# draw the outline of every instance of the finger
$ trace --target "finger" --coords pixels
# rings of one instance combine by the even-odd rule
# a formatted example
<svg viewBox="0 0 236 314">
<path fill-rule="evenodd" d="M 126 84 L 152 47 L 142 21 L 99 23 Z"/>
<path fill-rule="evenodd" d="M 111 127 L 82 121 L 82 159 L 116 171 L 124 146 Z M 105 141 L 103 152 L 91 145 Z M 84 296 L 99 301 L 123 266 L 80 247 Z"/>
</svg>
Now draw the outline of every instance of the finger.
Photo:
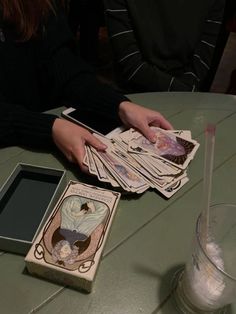
<svg viewBox="0 0 236 314">
<path fill-rule="evenodd" d="M 146 125 L 141 125 L 143 126 L 139 128 L 139 130 L 150 142 L 155 143 L 156 141 L 156 135 L 154 131 L 150 128 L 148 124 Z"/>
<path fill-rule="evenodd" d="M 150 127 L 151 126 L 159 127 L 164 129 L 169 130 L 173 129 L 173 127 L 170 122 L 166 120 L 163 116 L 159 116 L 154 120 L 149 123 Z"/>
<path fill-rule="evenodd" d="M 107 146 L 94 136 L 91 134 L 89 134 L 86 138 L 86 143 L 92 146 L 96 149 L 100 151 L 102 151 L 106 150 Z"/>
<path fill-rule="evenodd" d="M 160 114 L 159 121 L 159 126 L 164 129 L 170 130 L 174 128 L 173 127 L 169 121 L 167 120 Z"/>
<path fill-rule="evenodd" d="M 79 155 L 80 157 L 80 154 L 78 153 L 76 153 L 76 156 L 72 155 L 68 155 L 67 158 L 69 161 L 75 164 L 78 164 L 80 169 L 81 169 L 81 171 L 85 173 L 90 174 L 89 171 L 88 167 L 83 163 L 84 158 L 80 159 Z"/>
<path fill-rule="evenodd" d="M 81 171 L 87 174 L 90 174 L 89 170 L 87 166 L 83 164 L 81 164 L 82 165 L 79 165 L 81 170 L 83 170 Z"/>
<path fill-rule="evenodd" d="M 85 151 L 84 147 L 78 147 L 78 148 L 74 153 L 73 157 L 74 161 L 78 164 L 82 172 L 83 171 L 85 173 L 89 173 L 89 169 L 88 168 L 83 162 L 85 155 Z"/>
<path fill-rule="evenodd" d="M 150 142 L 155 143 L 157 138 L 155 133 L 150 127 L 148 124 L 143 124 L 143 125 L 139 127 L 139 129 L 141 132 Z M 150 123 L 150 125 L 161 127 L 161 128 L 169 130 L 169 129 L 173 129 L 173 127 L 160 113 L 159 118 Z"/>
</svg>

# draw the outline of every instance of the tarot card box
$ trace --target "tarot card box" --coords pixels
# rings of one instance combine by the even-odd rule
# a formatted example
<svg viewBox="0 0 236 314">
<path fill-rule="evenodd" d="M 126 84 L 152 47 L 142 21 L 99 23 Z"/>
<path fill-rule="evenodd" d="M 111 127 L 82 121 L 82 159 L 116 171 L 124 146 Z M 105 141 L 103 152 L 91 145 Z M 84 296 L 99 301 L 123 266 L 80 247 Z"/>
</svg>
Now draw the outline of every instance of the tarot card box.
<svg viewBox="0 0 236 314">
<path fill-rule="evenodd" d="M 51 168 L 39 167 L 34 165 L 19 163 L 15 168 L 0 191 L 0 250 L 8 251 L 21 254 L 26 255 L 38 233 L 44 223 L 55 205 L 66 185 L 65 175 L 65 171 Z"/>
<path fill-rule="evenodd" d="M 120 197 L 120 193 L 77 182 L 75 181 L 70 181 L 47 221 L 34 242 L 25 259 L 26 265 L 29 273 L 65 285 L 90 292 L 92 287 L 104 247 Z"/>
</svg>

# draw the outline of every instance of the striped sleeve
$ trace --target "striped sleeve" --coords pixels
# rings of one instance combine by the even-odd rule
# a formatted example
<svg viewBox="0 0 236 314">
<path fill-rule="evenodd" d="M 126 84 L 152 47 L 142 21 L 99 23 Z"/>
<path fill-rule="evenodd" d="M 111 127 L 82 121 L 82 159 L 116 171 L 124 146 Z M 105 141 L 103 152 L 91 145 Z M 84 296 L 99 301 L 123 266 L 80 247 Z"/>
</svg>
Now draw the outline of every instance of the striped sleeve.
<svg viewBox="0 0 236 314">
<path fill-rule="evenodd" d="M 121 73 L 122 78 L 125 83 L 130 86 L 133 86 L 136 91 L 167 91 L 171 82 L 172 76 L 162 71 L 156 67 L 150 64 L 146 61 L 139 48 L 134 34 L 133 27 L 125 0 L 104 0 L 106 19 L 110 41 L 114 55 L 115 61 Z M 187 87 L 180 86 L 184 89 Z"/>
<path fill-rule="evenodd" d="M 125 84 L 134 88 L 134 91 L 144 92 L 159 91 L 197 91 L 204 82 L 209 70 L 213 56 L 217 39 L 221 25 L 222 17 L 224 9 L 224 0 L 214 0 L 206 20 L 203 34 L 192 56 L 191 61 L 186 67 L 181 75 L 174 77 L 170 74 L 161 70 L 156 66 L 148 62 L 144 57 L 135 37 L 133 26 L 125 0 L 104 0 L 107 25 L 110 39 L 116 63 Z"/>
<path fill-rule="evenodd" d="M 205 80 L 211 67 L 212 62 L 219 33 L 221 28 L 224 10 L 225 4 L 225 0 L 214 0 L 213 4 L 209 11 L 208 15 L 205 21 L 204 30 L 197 46 L 193 54 L 191 62 L 186 68 L 184 75 L 179 79 L 186 80 L 195 78 L 195 84 L 200 87 L 204 84 L 204 80 Z"/>
</svg>

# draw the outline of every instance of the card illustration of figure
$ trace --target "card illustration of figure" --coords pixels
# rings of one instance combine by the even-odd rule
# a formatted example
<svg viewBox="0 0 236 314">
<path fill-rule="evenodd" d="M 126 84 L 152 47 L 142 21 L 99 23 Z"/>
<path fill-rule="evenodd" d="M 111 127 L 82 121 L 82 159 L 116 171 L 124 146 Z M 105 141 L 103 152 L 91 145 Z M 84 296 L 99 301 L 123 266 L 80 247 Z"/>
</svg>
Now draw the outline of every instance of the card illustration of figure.
<svg viewBox="0 0 236 314">
<path fill-rule="evenodd" d="M 103 226 L 109 210 L 107 206 L 103 203 L 91 200 L 74 195 L 72 195 L 65 198 L 60 208 L 60 217 L 61 221 L 60 226 L 54 233 L 52 239 L 53 246 L 52 253 L 52 259 L 60 264 L 73 264 L 77 260 L 79 260 L 79 255 L 81 255 L 88 243 L 88 240 L 91 235 L 98 226 Z"/>
<path fill-rule="evenodd" d="M 158 128 L 153 128 L 156 134 L 157 139 L 155 143 L 152 143 L 145 138 L 145 137 L 141 135 L 129 143 L 129 150 L 132 152 L 147 153 L 156 155 L 183 169 L 185 168 L 193 157 L 199 145 L 196 141 L 191 140 L 187 140 L 175 135 L 169 133 L 165 131 Z"/>
<path fill-rule="evenodd" d="M 133 170 L 125 164 L 120 160 L 116 158 L 115 157 L 111 152 L 109 154 L 108 152 L 104 153 L 103 152 L 99 152 L 99 154 L 103 160 L 104 161 L 109 165 L 116 174 L 116 175 L 120 177 L 121 180 L 130 187 L 136 188 L 142 188 L 140 187 L 146 186 L 146 182 Z"/>
</svg>

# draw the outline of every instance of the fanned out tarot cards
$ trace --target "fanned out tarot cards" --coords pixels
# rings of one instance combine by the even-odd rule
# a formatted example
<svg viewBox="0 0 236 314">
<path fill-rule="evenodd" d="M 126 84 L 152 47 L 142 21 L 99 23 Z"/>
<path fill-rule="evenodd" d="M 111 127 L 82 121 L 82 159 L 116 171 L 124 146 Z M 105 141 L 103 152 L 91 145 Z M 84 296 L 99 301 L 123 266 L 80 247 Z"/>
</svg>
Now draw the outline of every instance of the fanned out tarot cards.
<svg viewBox="0 0 236 314">
<path fill-rule="evenodd" d="M 70 181 L 49 218 L 34 242 L 25 259 L 26 265 L 29 273 L 61 284 L 70 286 L 90 292 L 93 284 L 102 253 L 120 197 L 120 193 L 85 184 L 73 181 Z"/>
<path fill-rule="evenodd" d="M 157 127 L 152 127 L 156 134 L 157 139 L 155 143 L 151 143 L 141 134 L 134 129 L 130 129 L 116 135 L 111 139 L 106 138 L 96 134 L 93 134 L 108 146 L 105 152 L 100 152 L 90 146 L 86 146 L 86 155 L 84 159 L 84 164 L 88 166 L 89 172 L 97 177 L 101 182 L 108 182 L 115 188 L 120 188 L 129 192 L 142 193 L 150 188 L 156 189 L 168 199 L 177 192 L 183 185 L 189 181 L 187 174 L 187 168 L 194 157 L 199 146 L 199 143 L 191 138 L 191 132 L 187 130 L 173 130 L 169 131 L 161 129 Z"/>
</svg>

